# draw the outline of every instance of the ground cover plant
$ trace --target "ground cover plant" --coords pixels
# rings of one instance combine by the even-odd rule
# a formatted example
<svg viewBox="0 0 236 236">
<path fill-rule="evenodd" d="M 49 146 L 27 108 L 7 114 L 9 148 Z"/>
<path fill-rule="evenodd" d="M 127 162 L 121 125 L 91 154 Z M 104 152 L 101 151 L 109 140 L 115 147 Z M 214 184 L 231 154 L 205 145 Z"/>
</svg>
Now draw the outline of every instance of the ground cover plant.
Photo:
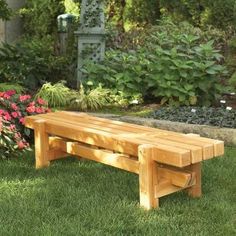
<svg viewBox="0 0 236 236">
<path fill-rule="evenodd" d="M 0 162 L 0 187 L 1 191 L 0 206 L 0 216 L 1 234 L 6 235 L 123 235 L 223 235 L 231 236 L 236 234 L 235 222 L 236 202 L 235 194 L 236 190 L 235 181 L 236 177 L 235 162 L 236 148 L 226 148 L 225 156 L 203 163 L 203 169 L 202 173 L 203 195 L 200 199 L 191 199 L 183 192 L 168 196 L 161 199 L 161 209 L 147 212 L 139 208 L 138 179 L 136 175 L 97 163 L 86 161 L 77 161 L 76 159 L 60 160 L 52 163 L 50 168 L 36 171 L 34 167 L 34 154 Z"/>
<path fill-rule="evenodd" d="M 236 110 L 235 110 L 230 107 L 226 108 L 220 107 L 216 108 L 212 107 L 180 107 L 176 108 L 172 107 L 162 107 L 152 113 L 149 117 L 152 117 L 156 119 L 173 121 L 178 122 L 182 122 L 191 124 L 208 125 L 231 128 L 236 128 Z"/>
</svg>

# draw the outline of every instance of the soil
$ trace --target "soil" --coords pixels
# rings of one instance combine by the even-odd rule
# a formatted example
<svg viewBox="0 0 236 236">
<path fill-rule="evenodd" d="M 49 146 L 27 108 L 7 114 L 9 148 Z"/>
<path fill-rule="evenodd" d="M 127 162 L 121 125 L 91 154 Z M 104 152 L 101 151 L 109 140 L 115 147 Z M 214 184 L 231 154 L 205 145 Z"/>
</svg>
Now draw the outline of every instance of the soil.
<svg viewBox="0 0 236 236">
<path fill-rule="evenodd" d="M 233 108 L 234 109 L 236 109 L 236 94 L 234 95 L 224 95 L 224 99 L 226 102 L 226 106 L 229 106 Z"/>
</svg>

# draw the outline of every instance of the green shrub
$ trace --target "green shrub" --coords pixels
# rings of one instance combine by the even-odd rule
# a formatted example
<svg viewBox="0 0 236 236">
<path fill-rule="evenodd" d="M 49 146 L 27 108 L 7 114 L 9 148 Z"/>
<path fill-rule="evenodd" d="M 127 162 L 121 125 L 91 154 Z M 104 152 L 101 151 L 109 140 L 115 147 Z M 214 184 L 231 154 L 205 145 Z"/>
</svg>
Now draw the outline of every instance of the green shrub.
<svg viewBox="0 0 236 236">
<path fill-rule="evenodd" d="M 160 30 L 156 26 L 146 39 L 144 44 L 135 51 L 126 52 L 111 50 L 107 52 L 105 61 L 99 65 L 95 65 L 91 63 L 87 63 L 83 71 L 87 76 L 95 85 L 101 82 L 104 87 L 120 90 L 131 94 L 140 93 L 146 98 L 161 98 L 162 103 L 168 103 L 174 105 L 193 105 L 197 103 L 203 105 L 209 105 L 215 101 L 222 92 L 223 88 L 221 82 L 227 74 L 226 67 L 222 65 L 223 57 L 214 47 L 214 41 L 200 34 L 197 29 L 188 29 L 188 24 L 181 26 L 176 25 L 168 20 L 160 26 Z M 184 34 L 182 29 L 186 29 Z M 166 24 L 166 30 L 163 29 Z"/>
<path fill-rule="evenodd" d="M 229 85 L 232 86 L 233 89 L 236 90 L 236 73 L 235 71 L 229 80 Z"/>
<path fill-rule="evenodd" d="M 33 39 L 29 40 L 29 39 L 23 41 L 15 45 L 3 44 L 0 48 L 0 76 L 4 82 L 16 82 L 21 85 L 22 85 L 31 90 L 37 88 L 46 81 L 58 81 L 61 79 L 65 79 L 69 73 L 66 69 L 68 64 L 67 59 L 63 57 L 55 56 L 53 50 L 51 42 L 51 38 L 44 38 L 44 40 Z"/>
<path fill-rule="evenodd" d="M 12 83 L 0 83 L 0 92 L 2 92 L 10 90 L 15 90 L 17 94 L 19 94 L 25 92 L 25 88 L 22 86 L 16 83 L 12 84 L 14 83 L 10 84 Z"/>
<path fill-rule="evenodd" d="M 39 97 L 47 101 L 49 106 L 52 107 L 66 107 L 70 102 L 71 97 L 73 93 L 69 88 L 65 86 L 65 82 L 61 81 L 63 82 L 59 82 L 53 85 L 49 82 L 44 84 L 37 93 L 35 97 L 37 98 Z"/>
<path fill-rule="evenodd" d="M 195 25 L 205 27 L 209 25 L 213 25 L 215 27 L 220 28 L 227 31 L 231 28 L 235 28 L 236 11 L 235 10 L 235 0 L 188 0 L 190 1 L 182 0 L 161 0 L 161 5 L 164 9 L 163 10 L 167 15 L 171 15 L 175 21 L 181 21 L 186 20 L 190 22 Z"/>
<path fill-rule="evenodd" d="M 12 13 L 11 9 L 9 8 L 5 0 L 0 0 L 0 19 L 5 20 L 9 20 L 10 17 Z"/>
<path fill-rule="evenodd" d="M 45 37 L 45 35 L 49 35 L 56 32 L 57 28 L 56 19 L 58 15 L 64 13 L 65 10 L 64 5 L 62 0 L 49 0 L 51 1 L 45 0 L 36 1 L 34 0 L 26 0 L 26 4 L 25 4 L 24 8 L 22 8 L 20 12 L 24 22 L 24 27 L 25 31 L 28 35 L 41 37 Z"/>
<path fill-rule="evenodd" d="M 115 88 L 114 90 L 110 90 L 110 92 L 108 96 L 109 100 L 109 103 L 116 106 L 127 107 L 132 104 L 135 105 L 142 104 L 143 102 L 143 98 L 142 94 L 139 93 L 135 94 L 126 93 L 123 91 L 117 91 Z"/>
<path fill-rule="evenodd" d="M 170 46 L 170 44 L 178 45 L 180 38 L 181 40 L 181 35 L 193 35 L 199 37 L 195 42 L 195 46 L 201 43 L 205 43 L 213 39 L 214 39 L 214 47 L 220 50 L 225 50 L 229 39 L 233 34 L 233 32 L 226 32 L 223 30 L 215 28 L 212 26 L 207 26 L 203 29 L 196 27 L 185 21 L 177 23 L 173 23 L 170 17 L 164 16 L 159 20 L 157 25 L 147 25 L 144 27 L 131 27 L 128 31 L 124 33 L 120 33 L 115 27 L 110 24 L 108 25 L 107 34 L 107 38 L 106 42 L 109 48 L 116 49 L 123 51 L 131 50 L 135 50 L 139 47 L 146 47 L 150 43 L 164 43 Z"/>
</svg>

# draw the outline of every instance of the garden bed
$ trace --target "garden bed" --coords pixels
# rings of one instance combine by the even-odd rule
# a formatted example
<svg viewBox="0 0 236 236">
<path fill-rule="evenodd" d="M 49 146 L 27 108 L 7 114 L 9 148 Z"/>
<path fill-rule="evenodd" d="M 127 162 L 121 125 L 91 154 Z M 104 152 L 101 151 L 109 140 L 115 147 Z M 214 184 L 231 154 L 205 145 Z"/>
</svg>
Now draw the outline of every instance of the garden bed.
<svg viewBox="0 0 236 236">
<path fill-rule="evenodd" d="M 228 128 L 216 126 L 207 125 L 191 124 L 187 123 L 179 122 L 164 120 L 160 120 L 152 118 L 146 118 L 134 116 L 127 116 L 111 114 L 104 114 L 92 113 L 97 116 L 98 116 L 126 122 L 153 127 L 162 129 L 167 130 L 185 133 L 195 133 L 200 135 L 201 136 L 216 139 L 222 140 L 228 145 L 232 146 L 236 146 L 236 129 L 232 128 Z"/>
<path fill-rule="evenodd" d="M 189 107 L 177 107 L 179 108 L 163 107 L 158 109 L 151 114 L 150 117 L 160 120 L 167 120 L 176 122 L 180 122 L 188 124 L 192 124 L 207 125 L 216 126 L 222 128 L 222 127 L 227 128 L 236 128 L 236 110 L 233 110 L 232 107 L 217 107 L 219 108 L 211 107 L 191 107 L 187 106 Z"/>
</svg>

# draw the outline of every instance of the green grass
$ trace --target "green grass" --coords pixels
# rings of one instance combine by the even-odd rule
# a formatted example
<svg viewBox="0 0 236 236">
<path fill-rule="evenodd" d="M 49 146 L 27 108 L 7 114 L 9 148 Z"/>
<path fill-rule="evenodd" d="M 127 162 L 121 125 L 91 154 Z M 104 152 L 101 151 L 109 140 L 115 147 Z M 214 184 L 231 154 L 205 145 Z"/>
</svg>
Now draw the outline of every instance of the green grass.
<svg viewBox="0 0 236 236">
<path fill-rule="evenodd" d="M 146 235 L 222 235 L 227 236 L 236 234 L 236 149 L 227 148 L 226 155 L 222 158 L 218 158 L 204 162 L 203 167 L 203 196 L 199 199 L 191 199 L 183 191 L 160 199 L 160 209 L 147 212 L 140 208 L 138 204 L 139 199 L 138 190 L 138 177 L 133 174 L 93 162 L 70 159 L 57 161 L 51 164 L 50 168 L 35 171 L 33 155 L 27 157 L 0 161 L 0 234 L 5 236 L 24 235 L 53 235 Z"/>
<path fill-rule="evenodd" d="M 137 106 L 129 107 L 128 108 L 116 106 L 108 106 L 104 107 L 101 109 L 95 112 L 99 113 L 112 114 L 126 116 L 133 116 L 146 117 L 152 114 L 154 110 L 152 107 L 144 106 L 145 105 L 141 105 Z"/>
</svg>

